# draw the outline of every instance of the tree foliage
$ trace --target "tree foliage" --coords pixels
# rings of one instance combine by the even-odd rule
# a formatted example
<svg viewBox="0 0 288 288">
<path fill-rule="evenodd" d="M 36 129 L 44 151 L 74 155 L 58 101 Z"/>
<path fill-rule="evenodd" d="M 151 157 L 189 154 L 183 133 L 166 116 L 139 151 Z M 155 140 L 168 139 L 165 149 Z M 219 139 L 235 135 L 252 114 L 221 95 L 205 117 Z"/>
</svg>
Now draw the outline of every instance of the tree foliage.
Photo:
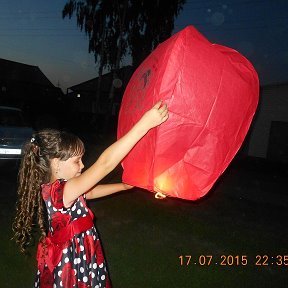
<svg viewBox="0 0 288 288">
<path fill-rule="evenodd" d="M 131 55 L 133 67 L 137 67 L 154 48 L 160 43 L 170 37 L 174 28 L 174 20 L 179 14 L 186 0 L 155 0 L 153 1 L 143 0 L 70 0 L 65 5 L 62 12 L 63 18 L 67 17 L 71 18 L 75 13 L 77 18 L 77 24 L 80 29 L 85 31 L 89 38 L 89 52 L 95 53 L 95 61 L 99 66 L 99 71 L 102 75 L 103 68 L 110 70 L 119 69 L 121 62 L 126 55 Z"/>
</svg>

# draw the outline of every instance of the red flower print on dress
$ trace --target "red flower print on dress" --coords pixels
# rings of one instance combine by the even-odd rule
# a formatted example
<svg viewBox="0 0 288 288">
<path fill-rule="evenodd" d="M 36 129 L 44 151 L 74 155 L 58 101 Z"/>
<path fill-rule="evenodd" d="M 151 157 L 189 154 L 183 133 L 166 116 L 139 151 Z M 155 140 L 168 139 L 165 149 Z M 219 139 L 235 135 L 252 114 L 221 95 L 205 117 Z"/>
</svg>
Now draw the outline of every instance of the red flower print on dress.
<svg viewBox="0 0 288 288">
<path fill-rule="evenodd" d="M 106 286 L 104 287 L 108 288 L 112 288 L 110 280 L 107 278 L 106 279 Z"/>
<path fill-rule="evenodd" d="M 91 260 L 91 257 L 95 254 L 94 241 L 93 236 L 89 235 L 86 235 L 84 239 L 84 245 L 86 253 L 86 259 L 88 264 L 90 264 Z"/>
<path fill-rule="evenodd" d="M 68 264 L 67 262 L 63 268 L 61 276 L 62 282 L 63 287 L 68 288 L 72 288 L 75 284 L 76 286 L 76 277 L 74 269 L 73 270 L 72 265 L 69 261 Z"/>
<path fill-rule="evenodd" d="M 53 206 L 57 209 L 61 209 L 63 206 L 63 193 L 65 182 L 65 181 L 56 180 L 52 185 L 51 188 L 51 199 Z"/>
<path fill-rule="evenodd" d="M 78 238 L 77 238 L 75 242 L 75 249 L 76 255 L 79 255 L 81 251 L 79 242 L 77 241 L 79 241 Z"/>
<path fill-rule="evenodd" d="M 49 199 L 50 195 L 50 187 L 51 189 L 50 185 L 45 184 L 43 185 L 42 186 L 42 196 L 45 202 L 46 201 Z"/>
<path fill-rule="evenodd" d="M 86 284 L 80 281 L 78 283 L 78 288 L 90 288 L 93 287 L 89 284 Z"/>
<path fill-rule="evenodd" d="M 53 233 L 55 233 L 61 231 L 61 229 L 66 228 L 69 223 L 70 223 L 71 217 L 69 214 L 63 214 L 60 212 L 56 212 L 52 217 L 52 223 Z"/>
<path fill-rule="evenodd" d="M 53 288 L 53 286 L 54 280 L 53 275 L 50 271 L 48 267 L 46 267 L 48 266 L 44 267 L 42 274 L 40 276 L 40 287 L 43 288 Z"/>
<path fill-rule="evenodd" d="M 96 242 L 96 259 L 97 265 L 99 265 L 103 263 L 104 261 L 104 257 L 100 241 L 98 239 Z"/>
</svg>

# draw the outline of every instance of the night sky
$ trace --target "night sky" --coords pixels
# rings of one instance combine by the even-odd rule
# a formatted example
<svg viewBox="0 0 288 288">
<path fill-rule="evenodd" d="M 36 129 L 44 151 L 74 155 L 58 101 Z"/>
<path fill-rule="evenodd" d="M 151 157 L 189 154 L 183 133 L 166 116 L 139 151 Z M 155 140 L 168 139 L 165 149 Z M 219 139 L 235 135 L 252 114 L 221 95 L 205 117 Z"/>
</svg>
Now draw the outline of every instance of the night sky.
<svg viewBox="0 0 288 288">
<path fill-rule="evenodd" d="M 62 88 L 65 93 L 67 88 L 97 76 L 98 67 L 94 64 L 94 55 L 88 53 L 88 37 L 77 26 L 75 17 L 70 20 L 68 18 L 62 19 L 62 10 L 67 0 L 48 1 L 44 0 L 2 0 L 0 14 L 0 58 L 32 65 L 38 66 L 53 84 Z M 174 33 L 189 25 L 193 25 L 211 42 L 234 48 L 250 60 L 258 72 L 261 85 L 288 82 L 288 1 L 284 0 L 221 0 L 206 1 L 194 0 L 188 0 L 179 16 L 176 20 Z M 129 64 L 129 58 L 126 59 L 125 64 Z"/>
</svg>

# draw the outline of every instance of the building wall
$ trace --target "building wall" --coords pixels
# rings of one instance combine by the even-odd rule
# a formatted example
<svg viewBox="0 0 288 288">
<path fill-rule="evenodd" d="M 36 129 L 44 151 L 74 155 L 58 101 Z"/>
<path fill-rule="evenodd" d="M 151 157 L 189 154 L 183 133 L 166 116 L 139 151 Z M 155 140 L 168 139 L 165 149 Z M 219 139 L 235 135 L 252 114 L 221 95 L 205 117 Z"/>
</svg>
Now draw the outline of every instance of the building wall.
<svg viewBox="0 0 288 288">
<path fill-rule="evenodd" d="M 271 126 L 273 121 L 288 122 L 288 83 L 283 84 L 273 85 L 262 87 L 257 111 L 256 111 L 250 130 L 250 137 L 249 142 L 248 155 L 256 157 L 267 158 L 267 154 L 268 150 Z"/>
</svg>

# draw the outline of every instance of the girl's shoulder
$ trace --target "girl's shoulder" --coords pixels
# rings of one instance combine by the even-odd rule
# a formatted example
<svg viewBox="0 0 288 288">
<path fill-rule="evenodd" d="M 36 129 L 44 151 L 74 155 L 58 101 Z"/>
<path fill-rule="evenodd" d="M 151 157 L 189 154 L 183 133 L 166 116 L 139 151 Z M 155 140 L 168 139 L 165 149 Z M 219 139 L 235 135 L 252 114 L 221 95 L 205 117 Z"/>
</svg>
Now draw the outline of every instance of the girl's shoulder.
<svg viewBox="0 0 288 288">
<path fill-rule="evenodd" d="M 46 183 L 41 185 L 41 190 L 44 201 L 52 201 L 52 203 L 56 206 L 62 206 L 58 208 L 61 208 L 63 205 L 63 192 L 66 181 L 65 179 L 58 179 L 52 183 Z"/>
<path fill-rule="evenodd" d="M 46 190 L 50 190 L 53 189 L 57 187 L 64 187 L 64 183 L 65 184 L 67 180 L 63 179 L 58 179 L 56 180 L 52 183 L 45 183 L 41 184 L 41 189 L 44 190 L 42 189 Z"/>
</svg>

